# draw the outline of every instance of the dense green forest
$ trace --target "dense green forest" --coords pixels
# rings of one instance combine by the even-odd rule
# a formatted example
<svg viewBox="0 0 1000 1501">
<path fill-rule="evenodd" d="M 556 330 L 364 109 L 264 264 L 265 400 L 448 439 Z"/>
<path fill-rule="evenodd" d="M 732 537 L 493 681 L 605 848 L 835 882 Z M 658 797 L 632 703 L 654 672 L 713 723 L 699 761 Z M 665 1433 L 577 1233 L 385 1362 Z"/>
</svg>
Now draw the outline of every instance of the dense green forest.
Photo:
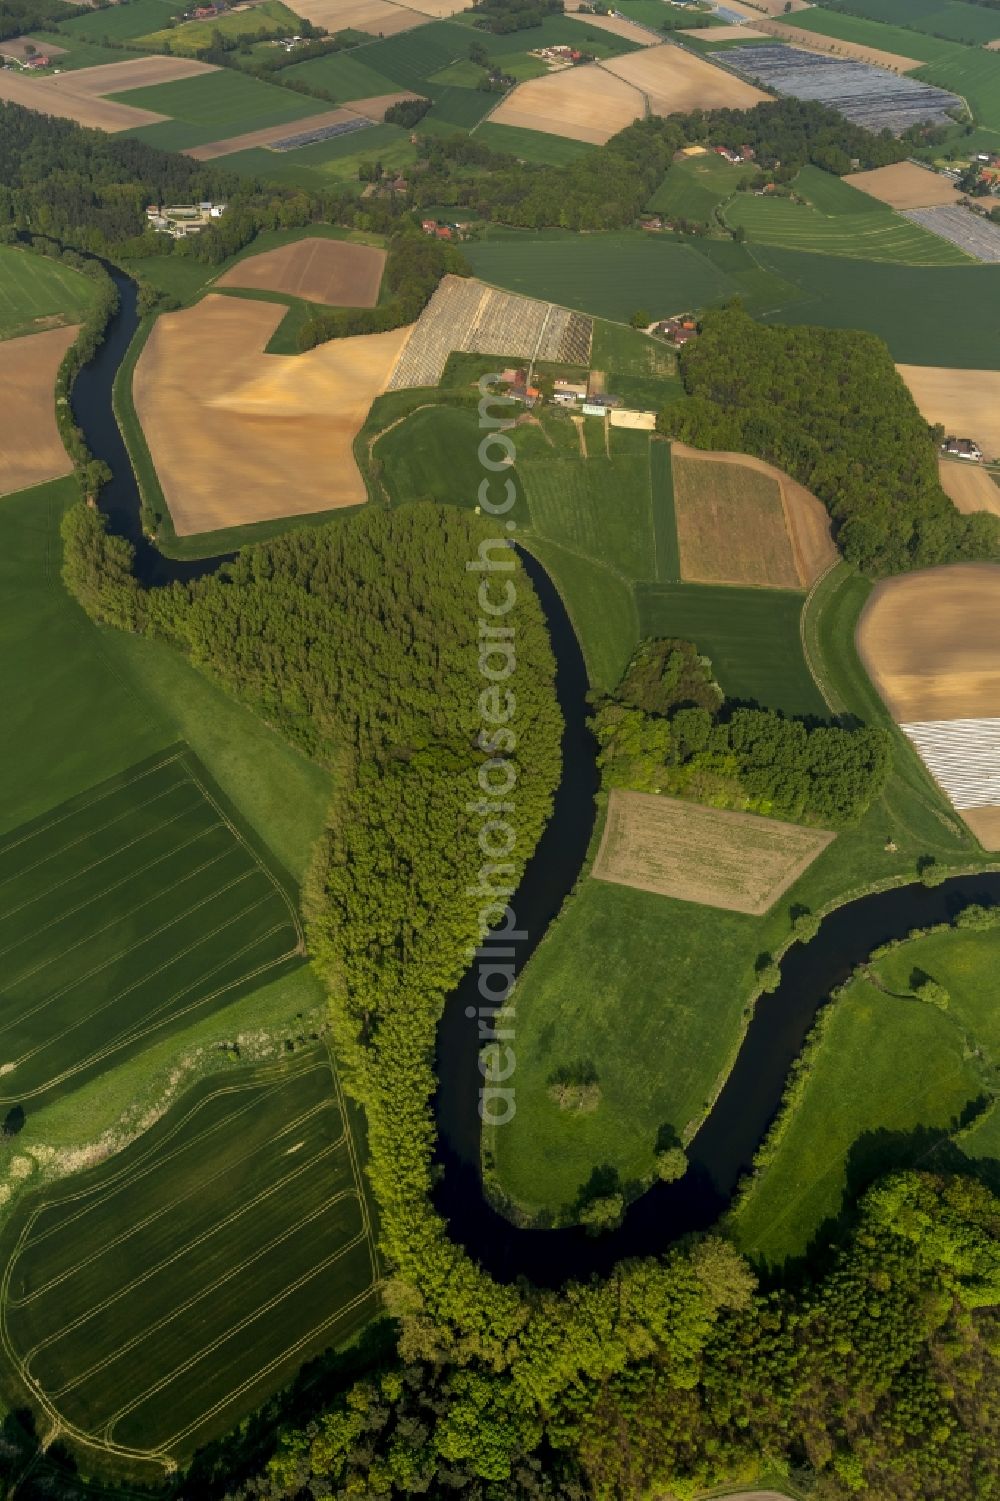
<svg viewBox="0 0 1000 1501">
<path fill-rule="evenodd" d="M 860 820 L 884 785 L 889 767 L 888 736 L 880 729 L 811 725 L 773 711 L 710 703 L 710 672 L 691 643 L 667 639 L 642 643 L 617 693 L 599 706 L 592 725 L 601 750 L 599 760 L 606 785 L 686 797 L 715 806 L 746 809 L 803 822 L 837 827 Z M 700 683 L 694 663 L 705 676 Z"/>
<path fill-rule="evenodd" d="M 43 30 L 82 13 L 83 7 L 60 0 L 0 0 L 0 40 L 37 30 Z"/>
<path fill-rule="evenodd" d="M 476 14 L 475 25 L 497 36 L 528 29 L 541 25 L 547 15 L 563 13 L 564 7 L 563 0 L 472 0 L 471 8 Z"/>
<path fill-rule="evenodd" d="M 898 375 L 886 344 L 868 332 L 810 327 L 765 327 L 733 307 L 705 313 L 700 337 L 685 348 L 679 361 L 687 395 L 669 404 L 658 417 L 658 430 L 704 449 L 737 450 L 769 460 L 812 490 L 829 508 L 845 558 L 873 577 L 954 561 L 1000 556 L 1000 520 L 986 513 L 960 515 L 938 484 L 935 438 Z"/>
</svg>

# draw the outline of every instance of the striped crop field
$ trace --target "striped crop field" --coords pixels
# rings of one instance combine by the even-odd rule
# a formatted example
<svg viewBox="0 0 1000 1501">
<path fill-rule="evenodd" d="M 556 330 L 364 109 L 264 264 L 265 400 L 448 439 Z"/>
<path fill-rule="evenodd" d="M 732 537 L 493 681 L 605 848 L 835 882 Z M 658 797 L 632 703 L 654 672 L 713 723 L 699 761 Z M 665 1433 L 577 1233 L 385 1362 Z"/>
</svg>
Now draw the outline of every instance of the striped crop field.
<svg viewBox="0 0 1000 1501">
<path fill-rule="evenodd" d="M 748 242 L 853 259 L 919 266 L 950 266 L 971 264 L 971 259 L 963 251 L 884 206 L 875 204 L 875 212 L 864 208 L 857 212 L 825 213 L 808 202 L 798 202 L 775 196 L 758 197 L 747 193 L 737 195 L 725 209 L 729 225 L 746 229 Z M 844 190 L 862 196 L 856 189 Z"/>
<path fill-rule="evenodd" d="M 203 1081 L 134 1144 L 87 1173 L 23 1199 L 4 1230 L 1 1343 L 9 1374 L 36 1410 L 79 1444 L 150 1478 L 153 1465 L 169 1469 L 294 1377 L 302 1363 L 352 1334 L 374 1311 L 378 1265 L 339 1088 L 324 1049 L 311 1048 L 286 1061 Z"/>
<path fill-rule="evenodd" d="M 10 832 L 0 843 L 0 989 L 5 1000 L 0 1025 L 0 1104 L 48 1100 L 269 978 L 303 959 L 303 937 L 288 883 L 242 827 L 191 751 L 180 743 Z"/>
</svg>

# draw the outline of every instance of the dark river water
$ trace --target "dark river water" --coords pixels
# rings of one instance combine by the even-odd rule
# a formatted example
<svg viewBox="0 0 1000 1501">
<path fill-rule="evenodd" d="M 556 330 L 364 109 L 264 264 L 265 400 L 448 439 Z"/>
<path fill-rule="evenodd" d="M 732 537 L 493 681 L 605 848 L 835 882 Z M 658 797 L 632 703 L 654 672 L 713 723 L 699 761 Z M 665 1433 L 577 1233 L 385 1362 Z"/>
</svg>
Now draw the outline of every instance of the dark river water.
<svg viewBox="0 0 1000 1501">
<path fill-rule="evenodd" d="M 862 898 L 829 915 L 810 944 L 793 946 L 782 962 L 780 988 L 759 1000 L 733 1069 L 715 1105 L 688 1149 L 690 1168 L 681 1182 L 655 1185 L 629 1207 L 619 1230 L 595 1238 L 578 1229 L 543 1230 L 515 1227 L 485 1200 L 480 1176 L 479 1055 L 478 1017 L 465 1014 L 480 1004 L 475 965 L 449 999 L 438 1031 L 436 1116 L 439 1133 L 435 1201 L 455 1239 L 496 1278 L 507 1282 L 521 1276 L 548 1287 L 609 1269 L 622 1257 L 660 1253 L 685 1233 L 710 1227 L 725 1209 L 777 1111 L 789 1071 L 824 1000 L 875 947 L 919 927 L 945 921 L 970 900 L 989 905 L 1000 901 L 1000 873 L 954 878 L 931 890 L 917 884 Z M 516 946 L 519 973 L 577 881 L 593 829 L 598 778 L 594 743 L 586 726 L 588 682 L 581 649 L 559 594 L 540 564 L 528 554 L 521 554 L 547 617 L 557 664 L 557 692 L 564 717 L 563 774 L 550 821 L 511 904 L 527 937 Z M 112 381 L 138 325 L 135 283 L 114 272 L 121 306 L 95 359 L 79 373 L 72 392 L 72 409 L 92 453 L 107 462 L 114 476 L 100 497 L 111 530 L 135 546 L 137 576 L 150 587 L 214 572 L 226 556 L 181 563 L 167 558 L 141 533 L 139 492 L 112 409 Z"/>
</svg>

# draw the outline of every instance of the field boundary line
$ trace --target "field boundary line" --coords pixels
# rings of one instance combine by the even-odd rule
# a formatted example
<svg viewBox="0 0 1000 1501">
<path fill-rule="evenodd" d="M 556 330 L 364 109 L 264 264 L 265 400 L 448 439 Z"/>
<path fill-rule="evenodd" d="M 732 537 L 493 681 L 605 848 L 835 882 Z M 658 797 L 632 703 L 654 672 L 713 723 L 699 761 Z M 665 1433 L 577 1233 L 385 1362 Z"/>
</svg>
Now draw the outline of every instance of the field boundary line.
<svg viewBox="0 0 1000 1501">
<path fill-rule="evenodd" d="M 361 1167 L 358 1158 L 345 1097 L 329 1038 L 324 1038 L 324 1047 L 331 1074 L 336 1099 L 344 1124 L 348 1150 L 355 1186 L 361 1207 L 368 1245 L 372 1282 L 377 1285 L 381 1280 L 381 1270 L 378 1249 L 373 1230 Z"/>
<path fill-rule="evenodd" d="M 160 1331 L 200 1301 L 244 1271 L 298 1231 L 314 1221 L 345 1198 L 354 1197 L 354 1189 L 348 1188 L 315 1208 L 303 1219 L 288 1227 L 252 1255 L 226 1270 L 212 1282 L 203 1285 L 183 1303 L 175 1307 L 79 1374 L 71 1381 L 52 1393 L 53 1401 L 57 1400 L 112 1363 L 121 1355 L 141 1344 L 147 1337 Z M 23 1358 L 26 1370 L 37 1353 L 80 1327 L 91 1318 L 103 1312 L 120 1297 L 133 1290 L 206 1239 L 207 1234 L 186 1243 L 174 1257 L 169 1258 L 107 1299 L 95 1305 L 71 1324 L 64 1326 L 49 1336 Z M 317 1162 L 330 1148 L 325 1148 L 311 1163 Z M 215 1228 L 224 1228 L 227 1222 L 221 1221 Z"/>
<path fill-rule="evenodd" d="M 815 665 L 807 636 L 807 613 L 819 588 L 835 570 L 839 568 L 844 560 L 838 555 L 813 582 L 803 602 L 799 617 L 799 632 L 804 661 L 820 694 L 830 711 L 837 717 L 841 717 L 850 712 L 832 692 L 828 692 L 825 677 Z"/>
<path fill-rule="evenodd" d="M 11 850 L 19 847 L 33 838 L 65 821 L 76 813 L 81 812 L 120 791 L 142 780 L 147 776 L 183 758 L 184 750 L 176 741 L 172 753 L 154 766 L 146 767 L 134 777 L 122 782 L 116 778 L 114 787 L 109 787 L 105 784 L 103 790 L 91 800 L 62 813 L 59 817 L 30 830 L 19 838 L 12 838 L 9 842 L 0 844 L 0 859 Z"/>
</svg>

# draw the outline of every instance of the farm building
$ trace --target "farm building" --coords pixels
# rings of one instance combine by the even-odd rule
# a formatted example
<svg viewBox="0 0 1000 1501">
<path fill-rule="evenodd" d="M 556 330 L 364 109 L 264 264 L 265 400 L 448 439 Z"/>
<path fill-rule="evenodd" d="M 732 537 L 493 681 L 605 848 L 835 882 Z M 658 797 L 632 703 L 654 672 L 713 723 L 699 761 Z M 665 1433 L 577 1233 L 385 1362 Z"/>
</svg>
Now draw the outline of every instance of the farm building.
<svg viewBox="0 0 1000 1501">
<path fill-rule="evenodd" d="M 975 462 L 981 462 L 983 457 L 982 451 L 979 445 L 971 439 L 948 436 L 940 447 L 942 452 L 951 456 Z"/>
<path fill-rule="evenodd" d="M 570 405 L 578 400 L 582 401 L 586 399 L 588 394 L 587 385 L 563 380 L 556 380 L 554 384 L 553 399 L 561 404 Z"/>
<path fill-rule="evenodd" d="M 697 336 L 697 325 L 694 319 L 686 317 L 663 320 L 654 325 L 653 332 L 680 347 Z"/>
</svg>

